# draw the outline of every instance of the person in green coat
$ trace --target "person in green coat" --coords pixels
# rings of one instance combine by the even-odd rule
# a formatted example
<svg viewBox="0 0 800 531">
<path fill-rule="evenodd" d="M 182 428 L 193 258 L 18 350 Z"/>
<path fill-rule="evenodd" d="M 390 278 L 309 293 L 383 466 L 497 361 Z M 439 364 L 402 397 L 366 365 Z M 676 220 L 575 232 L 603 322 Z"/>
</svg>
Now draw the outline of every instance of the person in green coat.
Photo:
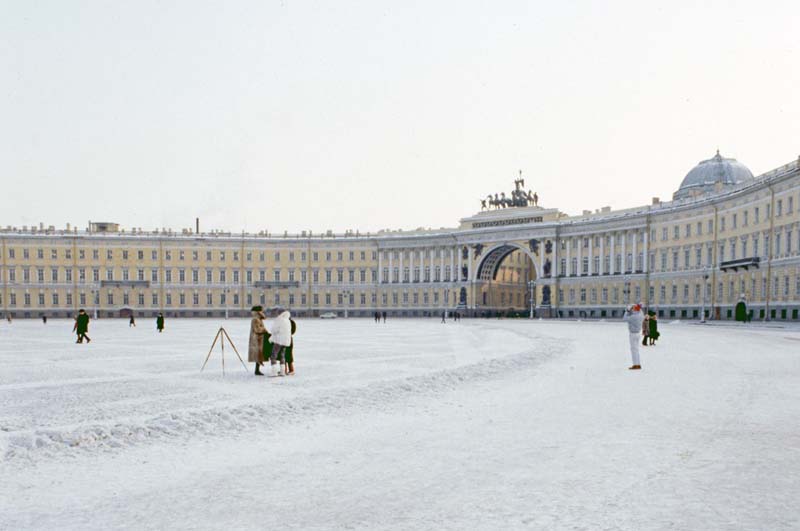
<svg viewBox="0 0 800 531">
<path fill-rule="evenodd" d="M 157 329 L 159 333 L 162 333 L 164 328 L 164 318 L 163 313 L 159 313 L 157 317 Z"/>
<path fill-rule="evenodd" d="M 287 375 L 294 375 L 293 358 L 293 336 L 296 331 L 296 322 L 292 319 L 290 319 L 291 326 L 291 330 L 292 338 L 290 346 L 286 348 L 284 353 L 285 359 L 287 366 Z"/>
<path fill-rule="evenodd" d="M 655 312 L 650 312 L 648 321 L 649 327 L 649 332 L 648 336 L 650 345 L 654 345 L 659 336 L 657 321 L 657 316 Z"/>
<path fill-rule="evenodd" d="M 77 335 L 77 339 L 76 343 L 82 343 L 85 337 L 87 343 L 91 342 L 91 339 L 87 336 L 90 318 L 86 313 L 84 309 L 80 309 L 77 318 L 76 318 L 74 330 L 76 331 Z"/>
</svg>

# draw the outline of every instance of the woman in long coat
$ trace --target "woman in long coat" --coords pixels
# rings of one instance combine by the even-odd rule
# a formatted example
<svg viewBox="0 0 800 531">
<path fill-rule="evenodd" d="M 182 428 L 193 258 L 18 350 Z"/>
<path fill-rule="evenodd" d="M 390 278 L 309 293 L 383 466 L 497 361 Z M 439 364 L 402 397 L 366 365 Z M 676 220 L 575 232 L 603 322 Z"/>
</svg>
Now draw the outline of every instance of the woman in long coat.
<svg viewBox="0 0 800 531">
<path fill-rule="evenodd" d="M 266 330 L 263 323 L 264 316 L 262 306 L 255 306 L 251 309 L 252 315 L 248 349 L 248 362 L 255 362 L 255 375 L 263 375 L 259 368 L 264 363 L 263 348 L 263 341 Z"/>
<path fill-rule="evenodd" d="M 660 334 L 658 331 L 657 316 L 655 312 L 650 312 L 650 318 L 648 322 L 649 328 L 649 332 L 648 336 L 650 345 L 654 345 L 656 340 L 659 338 Z"/>
</svg>

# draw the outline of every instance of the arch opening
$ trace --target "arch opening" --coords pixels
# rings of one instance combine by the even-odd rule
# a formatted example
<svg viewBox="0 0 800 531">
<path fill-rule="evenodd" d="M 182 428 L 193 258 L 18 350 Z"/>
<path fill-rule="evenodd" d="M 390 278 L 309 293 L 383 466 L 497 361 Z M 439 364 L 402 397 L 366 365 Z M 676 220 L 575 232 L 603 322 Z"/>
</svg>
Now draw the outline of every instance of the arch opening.
<svg viewBox="0 0 800 531">
<path fill-rule="evenodd" d="M 537 274 L 535 262 L 526 250 L 514 244 L 501 244 L 489 250 L 479 263 L 475 274 L 476 290 L 476 310 L 482 315 L 500 315 L 521 317 L 530 315 L 531 300 L 536 301 L 536 286 L 529 283 L 536 280 Z"/>
</svg>

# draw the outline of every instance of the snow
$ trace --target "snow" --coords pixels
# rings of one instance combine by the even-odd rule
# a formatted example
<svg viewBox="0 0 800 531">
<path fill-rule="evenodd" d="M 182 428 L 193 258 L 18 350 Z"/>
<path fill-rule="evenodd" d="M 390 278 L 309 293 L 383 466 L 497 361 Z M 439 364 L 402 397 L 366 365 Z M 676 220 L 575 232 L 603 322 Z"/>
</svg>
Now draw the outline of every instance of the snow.
<svg viewBox="0 0 800 531">
<path fill-rule="evenodd" d="M 219 325 L 225 326 L 246 360 L 248 320 L 168 320 L 165 333 L 157 335 L 153 321 L 140 320 L 136 329 L 119 319 L 92 322 L 89 344 L 75 345 L 68 320 L 0 322 L 0 529 L 768 529 L 800 529 L 800 399 L 800 329 L 662 323 L 658 346 L 641 348 L 644 371 L 628 371 L 627 329 L 620 321 L 467 320 L 444 324 L 431 320 L 299 320 L 296 341 L 296 377 L 254 378 L 226 345 L 224 378 L 218 348 L 203 373 L 199 370 Z"/>
</svg>

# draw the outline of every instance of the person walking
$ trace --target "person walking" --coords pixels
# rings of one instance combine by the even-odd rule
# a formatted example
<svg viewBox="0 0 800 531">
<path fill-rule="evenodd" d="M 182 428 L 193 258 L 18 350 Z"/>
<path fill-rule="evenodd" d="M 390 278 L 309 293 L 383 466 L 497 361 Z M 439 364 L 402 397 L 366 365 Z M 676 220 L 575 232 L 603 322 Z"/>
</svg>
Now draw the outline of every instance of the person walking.
<svg viewBox="0 0 800 531">
<path fill-rule="evenodd" d="M 42 320 L 43 324 L 47 325 L 47 316 L 43 314 L 42 316 Z"/>
<path fill-rule="evenodd" d="M 387 312 L 385 311 L 383 311 L 382 314 L 383 322 L 386 323 L 387 316 Z"/>
<path fill-rule="evenodd" d="M 658 330 L 657 317 L 655 312 L 649 312 L 648 330 L 649 344 L 651 345 L 655 345 L 655 341 L 659 338 L 660 334 Z"/>
<path fill-rule="evenodd" d="M 136 327 L 135 318 L 133 314 L 131 314 L 129 322 L 129 328 L 132 327 Z"/>
<path fill-rule="evenodd" d="M 287 311 L 283 311 L 275 318 L 270 329 L 271 337 L 270 339 L 273 345 L 272 353 L 270 359 L 270 365 L 271 375 L 278 376 L 284 376 L 285 372 L 285 348 L 291 345 L 291 326 L 290 313 Z M 274 373 L 275 367 L 280 362 L 280 367 L 276 373 Z"/>
<path fill-rule="evenodd" d="M 74 330 L 77 334 L 77 339 L 76 343 L 82 343 L 85 338 L 87 343 L 92 342 L 88 335 L 88 330 L 90 318 L 86 313 L 84 309 L 80 309 L 77 317 L 76 318 Z"/>
<path fill-rule="evenodd" d="M 165 320 L 163 314 L 164 313 L 159 312 L 156 322 L 157 326 L 158 333 L 162 333 L 165 325 Z"/>
<path fill-rule="evenodd" d="M 642 329 L 643 317 L 640 306 L 637 304 L 629 307 L 625 312 L 623 319 L 628 324 L 629 339 L 632 361 L 632 366 L 628 368 L 631 370 L 641 370 L 639 351 L 639 335 Z"/>
<path fill-rule="evenodd" d="M 446 313 L 444 310 L 441 315 L 441 323 L 446 323 Z"/>
<path fill-rule="evenodd" d="M 649 319 L 650 319 L 649 315 L 644 315 L 641 331 L 643 337 L 642 342 L 642 346 L 648 346 L 649 330 Z"/>
<path fill-rule="evenodd" d="M 265 317 L 262 306 L 252 306 L 251 311 L 252 315 L 248 348 L 248 362 L 255 362 L 255 370 L 254 375 L 259 376 L 264 376 L 260 369 L 263 364 L 264 360 L 263 343 L 266 330 L 262 321 Z"/>
</svg>

